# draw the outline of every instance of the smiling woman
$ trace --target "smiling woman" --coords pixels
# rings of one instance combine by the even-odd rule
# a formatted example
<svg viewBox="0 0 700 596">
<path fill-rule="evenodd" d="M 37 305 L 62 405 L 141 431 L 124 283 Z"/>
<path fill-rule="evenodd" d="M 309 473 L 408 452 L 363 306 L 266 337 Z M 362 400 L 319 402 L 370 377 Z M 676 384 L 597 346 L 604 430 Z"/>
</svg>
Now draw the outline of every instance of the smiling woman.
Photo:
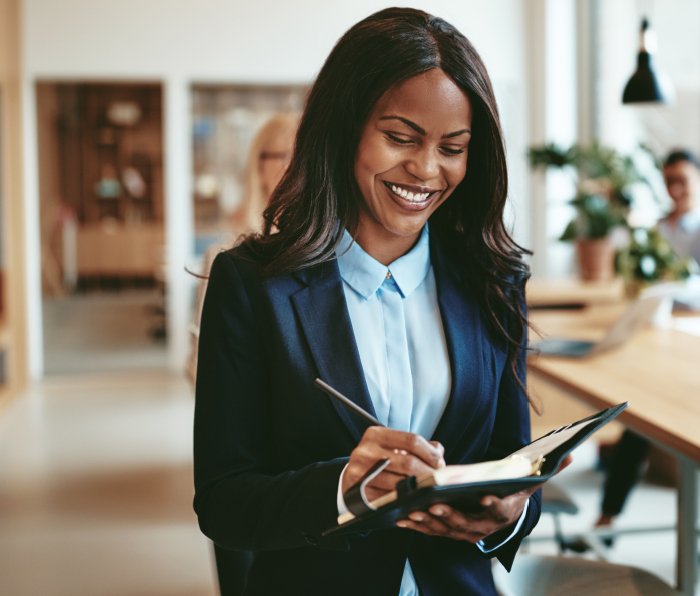
<svg viewBox="0 0 700 596">
<path fill-rule="evenodd" d="M 489 556 L 510 567 L 520 542 L 538 520 L 541 499 L 534 489 L 501 499 L 485 494 L 479 511 L 462 511 L 440 504 L 409 514 L 392 529 L 350 539 L 323 536 L 348 509 L 344 495 L 360 481 L 371 499 L 395 490 L 397 482 L 444 466 L 498 459 L 529 442 L 529 404 L 524 387 L 526 325 L 523 299 L 528 270 L 522 259 L 525 251 L 510 238 L 502 221 L 507 189 L 505 153 L 494 95 L 486 69 L 472 44 L 449 23 L 418 10 L 393 8 L 378 12 L 352 27 L 335 45 L 312 88 L 300 124 L 291 161 L 265 212 L 265 229 L 218 256 L 213 265 L 202 315 L 195 420 L 195 506 L 202 531 L 224 548 L 252 550 L 255 554 L 248 580 L 248 594 L 495 594 Z M 315 388 L 319 376 L 383 424 L 370 427 Z M 382 458 L 390 463 L 371 477 L 367 475 Z"/>
</svg>

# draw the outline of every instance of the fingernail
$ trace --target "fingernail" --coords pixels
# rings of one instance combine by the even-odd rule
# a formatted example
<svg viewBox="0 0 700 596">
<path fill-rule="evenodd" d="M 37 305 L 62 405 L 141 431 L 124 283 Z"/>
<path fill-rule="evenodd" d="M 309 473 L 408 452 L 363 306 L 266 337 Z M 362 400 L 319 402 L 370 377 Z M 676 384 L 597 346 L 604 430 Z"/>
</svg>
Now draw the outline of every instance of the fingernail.
<svg viewBox="0 0 700 596">
<path fill-rule="evenodd" d="M 483 506 L 488 507 L 489 507 L 493 504 L 493 500 L 488 498 L 483 501 L 482 502 Z"/>
<path fill-rule="evenodd" d="M 446 462 L 445 462 L 444 458 L 440 458 L 440 459 L 438 463 L 438 467 L 441 468 L 446 466 Z"/>
<path fill-rule="evenodd" d="M 445 513 L 444 509 L 440 507 L 434 507 L 430 509 L 431 513 L 439 517 L 443 516 Z"/>
<path fill-rule="evenodd" d="M 401 528 L 408 528 L 409 526 L 407 522 L 403 521 L 400 521 L 396 522 L 396 525 Z"/>
<path fill-rule="evenodd" d="M 417 522 L 421 522 L 424 520 L 424 516 L 422 514 L 418 513 L 410 513 L 409 516 L 410 519 Z"/>
</svg>

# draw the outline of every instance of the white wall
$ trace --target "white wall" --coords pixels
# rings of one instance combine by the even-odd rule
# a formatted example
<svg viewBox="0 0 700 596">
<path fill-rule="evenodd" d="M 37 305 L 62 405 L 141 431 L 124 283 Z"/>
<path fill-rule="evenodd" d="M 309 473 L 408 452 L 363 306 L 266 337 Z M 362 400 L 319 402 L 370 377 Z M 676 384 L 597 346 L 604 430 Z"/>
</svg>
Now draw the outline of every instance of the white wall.
<svg viewBox="0 0 700 596">
<path fill-rule="evenodd" d="M 25 0 L 26 66 L 29 73 L 43 73 L 55 76 L 134 76 L 149 77 L 174 73 L 199 79 L 262 81 L 305 81 L 312 77 L 337 39 L 352 24 L 372 12 L 392 4 L 373 0 L 357 0 L 351 3 L 329 2 L 321 0 L 259 0 L 252 2 L 236 0 L 125 0 Z M 445 18 L 462 30 L 475 44 L 494 73 L 505 78 L 520 77 L 519 54 L 521 1 L 517 0 L 494 0 L 486 5 L 476 0 L 462 1 L 434 0 L 425 2 L 399 2 L 400 5 L 419 7 Z"/>
<path fill-rule="evenodd" d="M 170 362 L 174 370 L 181 370 L 186 356 L 186 327 L 190 316 L 188 294 L 190 281 L 182 269 L 191 257 L 192 231 L 189 85 L 193 82 L 249 82 L 294 83 L 311 81 L 338 37 L 356 21 L 390 4 L 373 0 L 334 2 L 319 0 L 122 0 L 24 0 L 24 71 L 27 106 L 32 106 L 33 83 L 38 79 L 145 79 L 162 81 L 165 86 L 165 169 L 167 252 L 169 292 L 168 297 Z M 528 232 L 525 152 L 526 144 L 526 88 L 524 38 L 524 3 L 519 0 L 492 0 L 486 4 L 478 0 L 403 2 L 397 4 L 421 8 L 452 22 L 474 43 L 489 68 L 502 109 L 510 159 L 516 238 L 527 245 L 530 241 Z M 41 375 L 41 336 L 38 330 L 29 340 L 33 376 Z M 33 320 L 40 321 L 41 303 L 37 290 L 30 292 L 30 310 Z M 36 155 L 36 136 L 32 131 L 26 139 L 27 155 Z M 38 204 L 36 185 L 30 180 L 28 185 L 30 205 Z M 32 254 L 31 272 L 38 273 L 38 243 Z M 38 238 L 38 221 L 29 221 L 31 238 Z M 27 177 L 36 179 L 36 165 L 30 166 Z"/>
</svg>

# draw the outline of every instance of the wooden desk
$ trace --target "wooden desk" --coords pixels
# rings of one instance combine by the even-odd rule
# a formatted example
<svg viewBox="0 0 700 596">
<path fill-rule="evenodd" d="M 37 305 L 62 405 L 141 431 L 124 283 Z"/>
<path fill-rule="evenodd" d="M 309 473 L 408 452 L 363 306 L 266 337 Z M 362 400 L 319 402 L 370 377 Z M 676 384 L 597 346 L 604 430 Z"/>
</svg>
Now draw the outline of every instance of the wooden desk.
<svg viewBox="0 0 700 596">
<path fill-rule="evenodd" d="M 621 422 L 672 452 L 679 460 L 680 482 L 679 489 L 677 582 L 682 594 L 693 594 L 697 578 L 698 556 L 696 526 L 698 518 L 698 466 L 700 462 L 700 336 L 692 334 L 700 325 L 694 317 L 684 317 L 677 328 L 650 328 L 639 333 L 620 349 L 581 360 L 546 357 L 531 357 L 528 362 L 529 373 L 543 378 L 598 409 L 628 400 L 631 406 L 619 417 Z M 594 305 L 579 311 L 532 311 L 531 317 L 535 326 L 550 335 L 592 339 L 601 337 L 607 327 L 624 308 L 623 304 L 607 303 Z"/>
</svg>

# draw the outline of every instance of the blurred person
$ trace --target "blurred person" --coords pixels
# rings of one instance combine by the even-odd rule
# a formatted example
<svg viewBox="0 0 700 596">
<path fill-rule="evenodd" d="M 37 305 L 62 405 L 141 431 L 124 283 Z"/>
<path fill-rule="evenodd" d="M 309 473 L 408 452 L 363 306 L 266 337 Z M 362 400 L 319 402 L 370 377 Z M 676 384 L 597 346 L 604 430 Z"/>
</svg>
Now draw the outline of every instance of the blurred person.
<svg viewBox="0 0 700 596">
<path fill-rule="evenodd" d="M 203 272 L 199 277 L 193 320 L 190 326 L 191 336 L 191 349 L 187 364 L 186 374 L 192 383 L 196 382 L 197 357 L 201 312 L 211 264 L 218 253 L 230 247 L 243 235 L 260 231 L 263 223 L 262 215 L 272 192 L 279 182 L 290 161 L 299 117 L 296 113 L 280 113 L 273 116 L 263 124 L 252 141 L 245 170 L 244 190 L 242 201 L 231 217 L 231 235 L 228 243 L 219 243 L 210 247 L 205 253 L 203 261 Z M 214 543 L 214 550 L 220 591 L 223 596 L 236 596 L 243 593 L 252 556 L 249 551 L 225 549 Z"/>
<path fill-rule="evenodd" d="M 311 90 L 299 127 L 292 161 L 267 207 L 264 231 L 215 257 L 203 307 L 194 423 L 195 508 L 202 532 L 223 547 L 255 551 L 246 594 L 332 595 L 496 594 L 489 558 L 496 557 L 509 569 L 520 544 L 539 518 L 540 494 L 536 487 L 503 498 L 484 496 L 478 513 L 463 513 L 442 503 L 410 514 L 392 528 L 349 538 L 322 536 L 347 507 L 343 495 L 381 459 L 389 458 L 389 467 L 366 482 L 370 499 L 391 491 L 399 480 L 446 465 L 498 459 L 530 442 L 529 402 L 525 389 L 525 354 L 528 337 L 523 288 L 529 273 L 522 250 L 509 235 L 502 219 L 508 190 L 505 150 L 494 93 L 485 66 L 469 41 L 449 23 L 419 10 L 390 8 L 369 16 L 346 32 L 331 51 Z M 314 387 L 314 378 L 321 377 L 378 418 L 385 426 L 366 427 Z"/>
<path fill-rule="evenodd" d="M 674 250 L 682 258 L 690 257 L 700 264 L 700 162 L 697 156 L 687 149 L 677 149 L 669 153 L 663 163 L 663 175 L 666 187 L 673 204 L 671 210 L 658 224 L 658 228 Z"/>
<path fill-rule="evenodd" d="M 246 234 L 260 232 L 263 224 L 263 212 L 267 205 L 272 192 L 279 182 L 290 161 L 293 149 L 295 135 L 300 115 L 296 113 L 278 113 L 267 120 L 258 131 L 252 140 L 245 167 L 242 200 L 230 216 L 230 235 L 226 242 L 217 243 L 209 247 L 204 255 L 196 295 L 192 321 L 190 325 L 191 348 L 186 367 L 187 378 L 194 384 L 196 378 L 198 338 L 202 307 L 206 290 L 209 271 L 212 263 L 218 253 L 233 246 L 237 240 Z"/>
<path fill-rule="evenodd" d="M 700 160 L 688 149 L 676 149 L 669 153 L 663 163 L 663 175 L 667 191 L 673 203 L 671 210 L 665 217 L 658 222 L 658 229 L 680 258 L 693 258 L 700 263 Z M 595 523 L 595 528 L 603 530 L 611 529 L 617 516 L 621 514 L 631 492 L 643 475 L 648 459 L 651 443 L 645 438 L 630 430 L 626 429 L 613 447 L 606 470 L 600 514 Z M 572 550 L 583 552 L 591 548 L 584 539 L 577 539 L 569 545 Z M 610 536 L 605 536 L 602 541 L 607 546 L 612 546 L 614 539 Z"/>
<path fill-rule="evenodd" d="M 295 135 L 298 125 L 299 117 L 298 113 L 280 113 L 273 116 L 263 124 L 252 141 L 245 170 L 245 177 L 242 201 L 231 217 L 233 231 L 236 237 L 249 232 L 260 232 L 263 224 L 263 214 L 273 191 L 278 184 L 289 164 L 292 155 Z"/>
</svg>

